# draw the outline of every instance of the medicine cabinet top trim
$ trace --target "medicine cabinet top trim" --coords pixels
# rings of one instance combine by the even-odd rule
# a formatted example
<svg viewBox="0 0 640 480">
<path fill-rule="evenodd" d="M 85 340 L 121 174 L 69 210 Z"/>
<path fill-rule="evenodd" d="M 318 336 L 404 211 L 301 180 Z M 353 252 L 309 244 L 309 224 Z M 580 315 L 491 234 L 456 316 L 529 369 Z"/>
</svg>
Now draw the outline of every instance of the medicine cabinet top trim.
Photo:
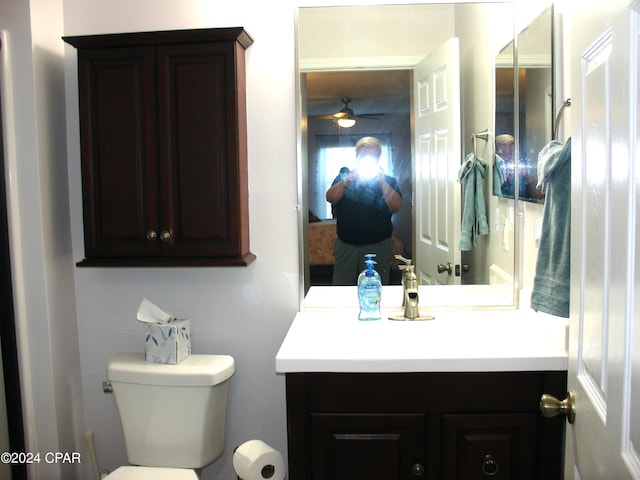
<svg viewBox="0 0 640 480">
<path fill-rule="evenodd" d="M 123 46 L 144 45 L 175 44 L 214 41 L 226 41 L 235 40 L 246 49 L 255 41 L 242 27 L 229 27 L 227 28 L 197 29 L 162 31 L 155 31 L 91 35 L 67 36 L 62 37 L 65 42 L 77 48 L 98 48 Z"/>
</svg>

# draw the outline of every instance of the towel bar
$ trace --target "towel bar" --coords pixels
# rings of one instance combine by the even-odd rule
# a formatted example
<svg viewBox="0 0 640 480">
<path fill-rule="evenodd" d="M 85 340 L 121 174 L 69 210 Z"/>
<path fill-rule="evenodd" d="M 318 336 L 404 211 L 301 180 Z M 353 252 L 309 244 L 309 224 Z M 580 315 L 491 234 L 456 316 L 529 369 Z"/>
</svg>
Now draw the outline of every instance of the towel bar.
<svg viewBox="0 0 640 480">
<path fill-rule="evenodd" d="M 475 132 L 471 134 L 473 147 L 474 164 L 474 166 L 477 158 L 477 139 L 479 138 L 488 142 L 489 137 L 489 133 L 488 129 L 479 132 Z"/>
<path fill-rule="evenodd" d="M 553 136 L 552 140 L 556 140 L 558 136 L 558 132 L 559 126 L 560 121 L 565 108 L 571 106 L 571 99 L 567 98 L 563 103 L 560 108 L 556 116 L 556 118 L 554 126 Z"/>
</svg>

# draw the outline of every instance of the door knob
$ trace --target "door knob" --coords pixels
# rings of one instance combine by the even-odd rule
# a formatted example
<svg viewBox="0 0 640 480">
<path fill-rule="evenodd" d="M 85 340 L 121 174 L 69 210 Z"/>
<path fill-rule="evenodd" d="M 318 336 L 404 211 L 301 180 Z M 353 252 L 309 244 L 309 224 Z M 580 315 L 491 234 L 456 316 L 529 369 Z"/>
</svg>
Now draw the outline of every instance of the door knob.
<svg viewBox="0 0 640 480">
<path fill-rule="evenodd" d="M 568 392 L 567 398 L 561 401 L 551 395 L 543 394 L 540 401 L 540 411 L 543 417 L 548 418 L 552 418 L 560 414 L 565 415 L 569 423 L 572 424 L 575 422 L 575 400 L 573 392 Z"/>
<path fill-rule="evenodd" d="M 146 238 L 151 241 L 156 239 L 157 235 L 156 231 L 152 230 L 148 230 L 146 234 Z"/>
<path fill-rule="evenodd" d="M 448 272 L 449 275 L 451 275 L 453 271 L 453 264 L 450 262 L 445 265 L 443 264 L 438 264 L 437 269 L 438 273 Z"/>
<path fill-rule="evenodd" d="M 160 235 L 160 239 L 164 242 L 166 242 L 170 240 L 171 238 L 171 234 L 167 231 L 162 231 Z"/>
</svg>

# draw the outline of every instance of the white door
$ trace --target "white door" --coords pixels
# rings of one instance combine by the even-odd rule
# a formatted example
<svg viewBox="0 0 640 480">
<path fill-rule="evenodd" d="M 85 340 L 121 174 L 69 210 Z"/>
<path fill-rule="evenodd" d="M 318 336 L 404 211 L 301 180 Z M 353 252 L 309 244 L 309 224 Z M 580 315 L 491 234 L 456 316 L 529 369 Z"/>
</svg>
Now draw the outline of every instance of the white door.
<svg viewBox="0 0 640 480">
<path fill-rule="evenodd" d="M 456 180 L 461 162 L 460 89 L 459 43 L 457 38 L 451 38 L 413 68 L 413 98 L 415 165 L 415 236 L 416 240 L 415 257 L 416 273 L 421 284 L 459 284 L 461 277 L 455 275 L 455 265 L 460 265 L 459 235 L 461 214 L 460 183 Z M 451 266 L 454 271 L 438 273 L 438 265 Z"/>
<path fill-rule="evenodd" d="M 575 394 L 576 416 L 574 425 L 567 425 L 565 478 L 626 480 L 640 478 L 640 319 L 640 262 L 638 245 L 640 241 L 640 176 L 638 128 L 639 84 L 639 4 L 632 8 L 630 0 L 616 2 L 566 2 L 570 10 L 565 17 L 569 27 L 571 91 L 572 105 L 567 114 L 571 116 L 572 150 L 572 206 L 571 304 L 568 389 Z"/>
</svg>

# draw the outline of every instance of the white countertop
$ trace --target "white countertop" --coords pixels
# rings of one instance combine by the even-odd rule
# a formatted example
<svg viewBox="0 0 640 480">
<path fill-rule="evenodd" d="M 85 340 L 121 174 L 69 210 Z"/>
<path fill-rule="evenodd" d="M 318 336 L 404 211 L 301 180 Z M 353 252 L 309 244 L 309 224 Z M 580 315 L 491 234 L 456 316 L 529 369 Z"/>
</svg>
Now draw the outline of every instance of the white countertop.
<svg viewBox="0 0 640 480">
<path fill-rule="evenodd" d="M 507 311 L 485 310 L 453 310 L 429 312 L 428 308 L 421 306 L 420 314 L 434 314 L 436 319 L 425 321 L 390 321 L 386 317 L 403 312 L 397 307 L 383 309 L 383 320 L 365 322 L 357 320 L 358 310 L 354 308 L 329 309 L 304 311 L 297 314 L 276 356 L 276 371 L 280 373 L 304 372 L 442 372 L 513 371 L 556 371 L 567 370 L 566 335 L 566 319 L 520 310 Z"/>
</svg>

